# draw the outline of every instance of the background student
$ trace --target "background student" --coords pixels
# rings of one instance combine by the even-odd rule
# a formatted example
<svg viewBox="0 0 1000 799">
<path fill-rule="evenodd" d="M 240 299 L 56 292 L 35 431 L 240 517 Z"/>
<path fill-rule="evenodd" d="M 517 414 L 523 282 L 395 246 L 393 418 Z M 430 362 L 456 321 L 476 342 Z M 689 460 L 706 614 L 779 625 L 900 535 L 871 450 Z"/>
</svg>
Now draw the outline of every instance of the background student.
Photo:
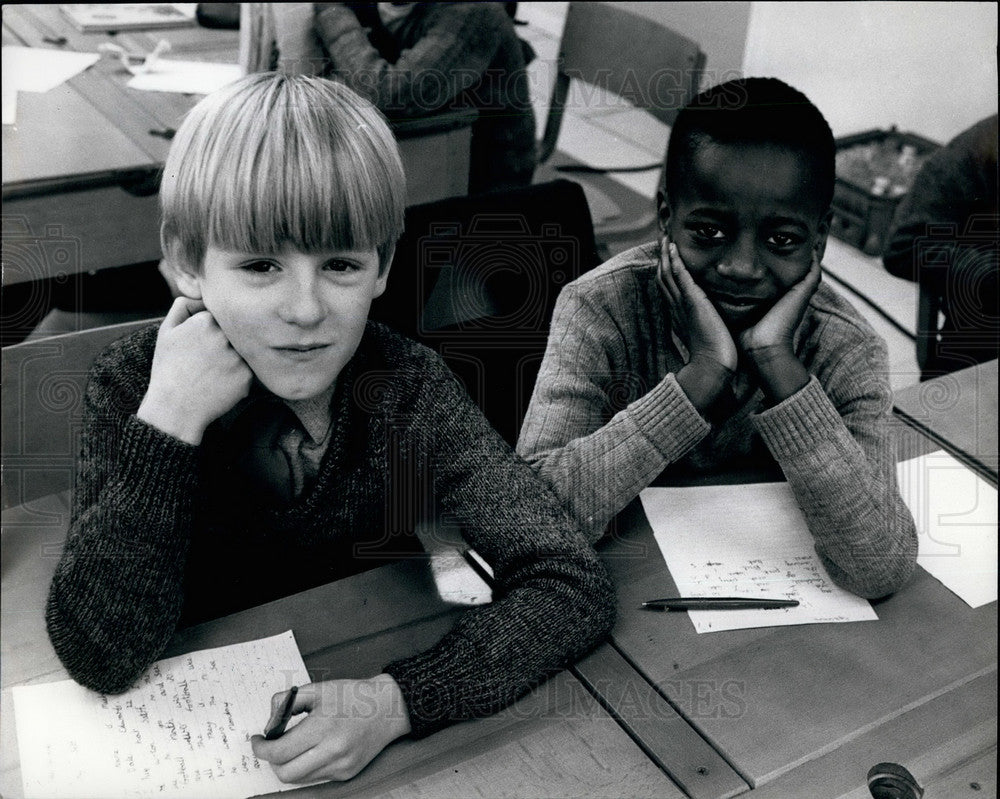
<svg viewBox="0 0 1000 799">
<path fill-rule="evenodd" d="M 86 394 L 83 437 L 67 543 L 50 588 L 46 622 L 55 651 L 73 678 L 96 691 L 126 691 L 161 653 L 178 627 L 276 599 L 420 550 L 412 531 L 423 513 L 421 500 L 431 491 L 438 509 L 460 523 L 468 541 L 496 573 L 493 603 L 467 611 L 449 634 L 428 651 L 395 661 L 368 680 L 330 681 L 300 687 L 292 712 L 310 715 L 276 741 L 254 738 L 253 749 L 286 781 L 349 778 L 398 735 L 426 735 L 453 721 L 495 712 L 593 646 L 608 630 L 614 615 L 609 577 L 569 516 L 529 467 L 511 453 L 436 354 L 367 319 L 370 302 L 383 291 L 403 217 L 404 178 L 395 142 L 385 121 L 369 103 L 332 80 L 253 74 L 203 100 L 186 117 L 170 147 L 161 190 L 163 252 L 182 292 L 163 322 L 114 343 L 94 364 Z"/>
<path fill-rule="evenodd" d="M 933 335 L 926 363 L 922 364 L 922 380 L 996 358 L 1000 349 L 1000 311 L 998 307 L 998 280 L 1000 276 L 1000 224 L 997 183 L 998 116 L 994 114 L 970 127 L 928 158 L 896 211 L 883 257 L 886 269 L 894 275 L 919 282 L 923 292 L 933 299 L 945 318 L 938 336 L 938 318 L 929 319 L 931 330 L 917 333 Z"/>
<path fill-rule="evenodd" d="M 691 475 L 777 462 L 803 509 L 822 561 L 838 585 L 871 598 L 891 593 L 907 581 L 915 562 L 917 542 L 913 521 L 896 490 L 888 416 L 891 406 L 884 343 L 846 301 L 821 282 L 820 264 L 829 230 L 834 177 L 834 140 L 825 119 L 803 94 L 775 79 L 749 78 L 724 83 L 699 95 L 678 116 L 671 134 L 663 188 L 658 197 L 661 240 L 623 253 L 565 287 L 557 302 L 546 352 L 517 448 L 547 481 L 596 542 L 611 518 L 663 472 Z"/>
<path fill-rule="evenodd" d="M 535 124 L 525 63 L 532 52 L 516 34 L 509 11 L 503 3 L 472 2 L 468 3 L 370 3 L 276 4 L 274 8 L 278 52 L 277 68 L 290 73 L 303 72 L 334 76 L 368 99 L 390 118 L 426 117 L 449 109 L 474 108 L 480 113 L 472 128 L 469 187 L 471 193 L 505 190 L 530 185 L 536 163 Z"/>
</svg>

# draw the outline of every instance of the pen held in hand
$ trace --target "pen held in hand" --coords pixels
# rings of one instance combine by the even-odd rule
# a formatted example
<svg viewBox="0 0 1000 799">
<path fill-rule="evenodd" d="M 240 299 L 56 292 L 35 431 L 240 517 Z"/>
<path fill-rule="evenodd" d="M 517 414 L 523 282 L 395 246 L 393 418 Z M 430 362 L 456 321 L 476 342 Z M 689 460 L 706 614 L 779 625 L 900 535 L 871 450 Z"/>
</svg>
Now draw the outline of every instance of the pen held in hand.
<svg viewBox="0 0 1000 799">
<path fill-rule="evenodd" d="M 645 609 L 665 611 L 750 609 L 773 609 L 797 607 L 800 603 L 796 600 L 758 598 L 722 597 L 690 597 L 686 598 L 670 598 L 650 600 L 642 603 L 641 607 Z"/>
<path fill-rule="evenodd" d="M 298 686 L 293 686 L 290 690 L 283 706 L 279 717 L 276 723 L 264 731 L 264 738 L 269 741 L 274 740 L 280 737 L 284 734 L 286 727 L 292 715 L 292 709 L 298 690 Z"/>
</svg>

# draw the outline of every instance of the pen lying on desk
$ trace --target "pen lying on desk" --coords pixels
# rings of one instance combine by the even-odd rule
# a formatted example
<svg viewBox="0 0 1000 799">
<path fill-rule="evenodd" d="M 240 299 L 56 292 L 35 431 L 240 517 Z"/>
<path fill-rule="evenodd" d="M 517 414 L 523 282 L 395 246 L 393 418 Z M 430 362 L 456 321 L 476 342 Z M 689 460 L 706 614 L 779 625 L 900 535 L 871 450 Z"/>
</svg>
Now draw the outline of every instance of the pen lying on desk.
<svg viewBox="0 0 1000 799">
<path fill-rule="evenodd" d="M 770 609 L 795 607 L 800 604 L 797 600 L 757 598 L 718 597 L 691 597 L 687 598 L 669 598 L 650 600 L 642 603 L 641 608 L 660 610 L 717 610 L 740 609 Z"/>
<path fill-rule="evenodd" d="M 485 584 L 491 588 L 494 586 L 494 578 L 492 570 L 482 557 L 472 549 L 465 549 L 462 553 L 463 557 L 477 575 L 482 579 Z"/>
</svg>

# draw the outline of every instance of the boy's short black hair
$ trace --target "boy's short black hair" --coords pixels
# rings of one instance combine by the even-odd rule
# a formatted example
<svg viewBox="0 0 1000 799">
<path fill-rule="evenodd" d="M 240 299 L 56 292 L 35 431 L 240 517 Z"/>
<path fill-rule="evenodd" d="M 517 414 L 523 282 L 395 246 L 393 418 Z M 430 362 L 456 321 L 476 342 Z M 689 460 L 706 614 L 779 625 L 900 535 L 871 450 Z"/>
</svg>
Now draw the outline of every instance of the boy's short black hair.
<svg viewBox="0 0 1000 799">
<path fill-rule="evenodd" d="M 787 148 L 804 155 L 813 166 L 816 196 L 825 212 L 832 202 L 835 177 L 835 144 L 831 129 L 818 108 L 801 92 L 776 78 L 749 77 L 724 82 L 702 92 L 680 111 L 672 128 L 666 160 L 664 181 L 667 197 L 680 186 L 685 168 L 699 147 L 707 141 L 723 144 L 768 144 Z"/>
</svg>

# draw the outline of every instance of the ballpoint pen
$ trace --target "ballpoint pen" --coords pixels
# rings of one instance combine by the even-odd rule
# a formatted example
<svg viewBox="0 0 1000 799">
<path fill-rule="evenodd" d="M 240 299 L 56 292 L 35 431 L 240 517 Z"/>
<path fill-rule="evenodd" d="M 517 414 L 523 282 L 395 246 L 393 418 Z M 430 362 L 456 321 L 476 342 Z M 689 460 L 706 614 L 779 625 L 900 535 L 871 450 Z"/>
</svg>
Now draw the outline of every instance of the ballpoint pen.
<svg viewBox="0 0 1000 799">
<path fill-rule="evenodd" d="M 298 690 L 298 686 L 293 686 L 290 690 L 277 721 L 273 726 L 265 730 L 264 737 L 267 740 L 275 740 L 283 735 L 292 714 L 292 709 Z"/>
<path fill-rule="evenodd" d="M 800 603 L 796 600 L 781 599 L 726 597 L 689 597 L 687 598 L 667 598 L 650 600 L 642 603 L 641 607 L 646 609 L 661 610 L 717 610 L 740 609 L 771 609 L 796 607 Z"/>
</svg>

